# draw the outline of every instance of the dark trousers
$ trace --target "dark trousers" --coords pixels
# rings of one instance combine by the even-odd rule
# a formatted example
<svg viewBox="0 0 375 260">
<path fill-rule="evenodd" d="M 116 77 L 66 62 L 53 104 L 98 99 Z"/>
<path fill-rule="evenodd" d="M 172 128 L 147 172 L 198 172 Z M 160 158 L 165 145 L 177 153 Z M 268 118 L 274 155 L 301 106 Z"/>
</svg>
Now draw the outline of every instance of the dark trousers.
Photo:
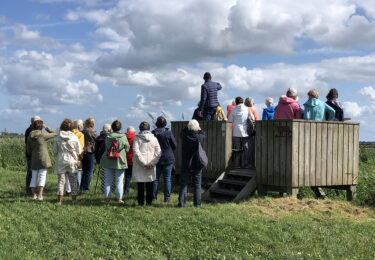
<svg viewBox="0 0 375 260">
<path fill-rule="evenodd" d="M 26 182 L 26 193 L 31 194 L 31 191 L 30 184 L 32 176 L 31 163 L 31 156 L 26 156 L 27 163 L 27 167 Z"/>
<path fill-rule="evenodd" d="M 133 165 L 128 165 L 128 167 L 129 168 L 125 169 L 125 176 L 124 191 L 125 193 L 129 193 L 130 189 L 130 185 L 132 176 L 132 171 Z"/>
<path fill-rule="evenodd" d="M 82 178 L 80 188 L 82 191 L 89 190 L 90 185 L 93 174 L 94 168 L 94 153 L 85 153 L 83 158 L 82 161 Z"/>
<path fill-rule="evenodd" d="M 153 182 L 139 182 L 137 183 L 138 189 L 138 194 L 137 198 L 139 206 L 140 205 L 144 205 L 144 195 L 145 191 L 144 190 L 146 186 L 146 203 L 147 205 L 151 205 L 153 197 Z"/>
<path fill-rule="evenodd" d="M 209 108 L 204 108 L 203 114 L 202 117 L 203 115 L 203 120 L 214 120 L 216 119 L 216 115 L 217 107 L 213 107 Z"/>
</svg>

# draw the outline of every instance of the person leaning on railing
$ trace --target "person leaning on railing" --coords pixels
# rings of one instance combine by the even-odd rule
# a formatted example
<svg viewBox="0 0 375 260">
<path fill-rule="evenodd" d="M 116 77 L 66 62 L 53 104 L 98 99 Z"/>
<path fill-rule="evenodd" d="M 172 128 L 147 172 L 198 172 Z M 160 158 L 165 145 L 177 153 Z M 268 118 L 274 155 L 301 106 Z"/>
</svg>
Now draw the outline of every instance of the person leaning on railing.
<svg viewBox="0 0 375 260">
<path fill-rule="evenodd" d="M 322 101 L 317 98 L 319 98 L 319 94 L 317 90 L 313 89 L 308 92 L 308 100 L 304 105 L 305 110 L 304 111 L 304 119 L 309 120 L 326 120 L 330 121 L 334 119 L 335 114 L 335 110 L 328 105 Z"/>
</svg>

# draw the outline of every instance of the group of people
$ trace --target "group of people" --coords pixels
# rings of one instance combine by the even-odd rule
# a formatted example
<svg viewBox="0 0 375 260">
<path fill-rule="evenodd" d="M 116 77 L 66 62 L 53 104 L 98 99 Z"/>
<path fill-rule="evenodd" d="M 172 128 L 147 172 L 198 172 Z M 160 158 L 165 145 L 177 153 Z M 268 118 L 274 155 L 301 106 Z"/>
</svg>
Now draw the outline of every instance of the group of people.
<svg viewBox="0 0 375 260">
<path fill-rule="evenodd" d="M 162 116 L 157 118 L 155 130 L 150 131 L 150 123 L 143 121 L 139 126 L 139 132 L 135 135 L 135 128 L 131 126 L 127 127 L 127 132 L 122 133 L 122 123 L 116 119 L 111 125 L 105 124 L 99 137 L 94 129 L 95 123 L 93 118 L 87 118 L 83 124 L 82 120 L 77 120 L 73 122 L 69 119 L 64 119 L 56 133 L 49 127 L 44 124 L 40 117 L 34 115 L 31 119 L 31 125 L 25 132 L 26 154 L 28 165 L 28 172 L 26 178 L 26 184 L 28 191 L 34 199 L 43 200 L 43 191 L 46 181 L 47 169 L 52 166 L 47 147 L 47 141 L 54 138 L 53 153 L 56 157 L 54 168 L 54 173 L 58 175 L 57 202 L 61 203 L 65 192 L 72 197 L 72 202 L 76 201 L 79 189 L 83 192 L 89 190 L 94 168 L 94 157 L 102 170 L 103 191 L 106 203 L 110 202 L 112 192 L 115 192 L 117 203 L 123 203 L 123 193 L 129 193 L 131 179 L 135 180 L 138 189 L 137 200 L 139 205 L 151 205 L 153 200 L 157 200 L 159 182 L 162 174 L 164 179 L 164 202 L 170 202 L 171 186 L 171 176 L 175 160 L 174 151 L 177 147 L 177 143 L 171 131 L 166 126 L 168 121 Z M 182 141 L 182 148 L 190 159 L 194 153 L 198 140 L 203 141 L 205 137 L 204 132 L 200 130 L 199 123 L 193 119 L 181 133 Z M 185 207 L 187 186 L 189 177 L 189 159 L 185 159 L 186 163 L 182 165 L 187 168 L 181 174 L 180 198 L 178 206 Z M 201 169 L 193 169 L 195 193 L 194 206 L 200 207 L 201 202 Z M 38 195 L 36 191 L 37 185 L 39 188 Z M 79 177 L 82 170 L 82 178 Z"/>
<path fill-rule="evenodd" d="M 95 123 L 94 119 L 90 117 L 86 119 L 84 123 L 80 119 L 73 122 L 69 119 L 64 119 L 57 133 L 43 123 L 39 116 L 33 116 L 31 120 L 31 126 L 25 131 L 26 154 L 28 169 L 26 179 L 27 190 L 34 199 L 43 200 L 43 189 L 45 185 L 47 169 L 52 166 L 47 147 L 46 141 L 54 138 L 53 151 L 56 157 L 54 173 L 58 175 L 57 200 L 60 204 L 65 191 L 75 202 L 80 188 L 82 192 L 89 190 L 94 170 L 94 159 L 101 168 L 102 188 L 106 203 L 110 202 L 112 192 L 115 192 L 117 203 L 123 203 L 123 193 L 129 193 L 131 178 L 137 183 L 138 192 L 137 199 L 139 205 L 151 205 L 153 200 L 157 199 L 159 182 L 162 174 L 164 179 L 164 202 L 170 202 L 171 184 L 171 176 L 175 161 L 174 151 L 177 147 L 177 143 L 171 131 L 166 127 L 167 123 L 166 119 L 161 116 L 157 118 L 155 130 L 151 131 L 150 124 L 144 121 L 139 126 L 139 131 L 136 135 L 135 127 L 129 126 L 124 134 L 122 131 L 122 123 L 116 119 L 111 125 L 105 124 L 99 137 L 94 129 Z M 233 148 L 241 152 L 239 167 L 244 168 L 254 167 L 254 157 L 255 127 L 249 128 L 249 124 L 255 126 L 255 122 L 259 120 L 253 99 L 238 97 L 227 108 L 227 116 L 223 111 L 218 101 L 218 91 L 222 89 L 220 83 L 211 81 L 211 74 L 207 71 L 203 77 L 204 83 L 201 87 L 201 98 L 197 108 L 194 112 L 193 118 L 180 133 L 182 153 L 180 175 L 179 207 L 185 206 L 186 200 L 187 184 L 192 180 L 194 192 L 194 206 L 201 207 L 201 191 L 202 167 L 195 167 L 199 148 L 206 138 L 206 134 L 200 127 L 198 120 L 229 120 L 233 122 Z M 336 89 L 331 89 L 328 94 L 326 103 L 319 100 L 319 92 L 315 89 L 308 91 L 308 98 L 303 110 L 298 103 L 298 97 L 296 89 L 290 87 L 285 94 L 280 97 L 278 104 L 274 106 L 272 98 L 268 97 L 265 101 L 266 106 L 262 114 L 262 120 L 285 119 L 328 120 L 344 121 L 343 105 L 338 101 L 338 93 Z M 38 174 L 39 175 L 38 194 L 36 192 Z"/>
<path fill-rule="evenodd" d="M 239 164 L 240 168 L 254 168 L 254 161 L 255 127 L 253 132 L 249 127 L 249 123 L 255 125 L 256 120 L 259 120 L 255 105 L 254 99 L 248 97 L 244 99 L 239 97 L 232 101 L 232 104 L 227 106 L 227 115 L 226 117 L 218 101 L 218 96 L 217 92 L 223 88 L 220 84 L 211 80 L 211 74 L 207 72 L 204 76 L 205 83 L 201 87 L 201 97 L 197 107 L 194 112 L 193 119 L 200 120 L 229 120 L 233 122 L 233 151 L 240 151 Z M 307 93 L 308 99 L 303 105 L 304 109 L 298 104 L 298 97 L 297 90 L 293 88 L 289 88 L 285 94 L 280 97 L 277 106 L 274 106 L 273 98 L 269 97 L 265 99 L 266 108 L 263 109 L 262 120 L 285 119 L 294 119 L 338 121 L 349 120 L 344 118 L 344 112 L 342 104 L 338 100 L 338 91 L 334 88 L 330 90 L 326 97 L 326 102 L 319 100 L 319 94 L 316 89 L 312 89 Z"/>
</svg>

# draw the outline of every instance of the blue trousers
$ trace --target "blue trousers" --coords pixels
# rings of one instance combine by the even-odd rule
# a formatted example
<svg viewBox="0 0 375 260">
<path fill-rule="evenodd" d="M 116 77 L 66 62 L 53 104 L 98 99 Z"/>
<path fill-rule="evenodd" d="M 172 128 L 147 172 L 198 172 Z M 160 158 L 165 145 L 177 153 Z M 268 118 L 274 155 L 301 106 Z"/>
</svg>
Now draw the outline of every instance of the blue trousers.
<svg viewBox="0 0 375 260">
<path fill-rule="evenodd" d="M 105 198 L 110 198 L 111 196 L 111 188 L 113 181 L 113 177 L 115 177 L 116 191 L 116 199 L 118 200 L 122 200 L 123 194 L 123 186 L 124 170 L 122 169 L 112 169 L 104 168 L 105 182 Z"/>
<path fill-rule="evenodd" d="M 157 200 L 158 186 L 160 180 L 161 174 L 163 174 L 164 182 L 164 201 L 166 202 L 170 201 L 171 185 L 171 175 L 173 167 L 173 164 L 169 164 L 165 165 L 157 165 L 156 168 L 156 178 L 153 185 L 153 199 Z"/>
<path fill-rule="evenodd" d="M 94 153 L 85 153 L 83 158 L 82 161 L 82 178 L 80 188 L 83 191 L 89 190 L 90 185 L 93 174 L 94 168 Z"/>
<path fill-rule="evenodd" d="M 193 170 L 183 169 L 181 170 L 180 183 L 179 200 L 179 204 L 177 204 L 181 207 L 184 207 L 186 203 L 186 199 L 187 187 L 189 183 L 189 179 L 191 178 L 193 186 L 194 194 L 194 206 L 196 207 L 200 207 L 201 205 L 201 185 L 202 173 L 202 169 L 198 170 Z"/>
<path fill-rule="evenodd" d="M 203 120 L 214 120 L 216 119 L 216 115 L 217 107 L 213 107 L 209 108 L 204 108 L 203 114 L 202 117 L 203 115 Z"/>
</svg>

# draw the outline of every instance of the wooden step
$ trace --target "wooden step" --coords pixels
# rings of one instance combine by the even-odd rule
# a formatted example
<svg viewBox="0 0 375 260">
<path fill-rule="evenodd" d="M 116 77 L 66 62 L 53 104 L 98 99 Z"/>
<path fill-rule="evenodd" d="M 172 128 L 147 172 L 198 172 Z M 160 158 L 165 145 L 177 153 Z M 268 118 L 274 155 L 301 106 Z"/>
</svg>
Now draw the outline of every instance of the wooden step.
<svg viewBox="0 0 375 260">
<path fill-rule="evenodd" d="M 229 175 L 243 177 L 252 177 L 256 176 L 256 171 L 252 169 L 232 169 L 234 170 L 230 170 L 227 174 Z"/>
<path fill-rule="evenodd" d="M 238 186 L 243 187 L 248 183 L 248 181 L 244 181 L 233 179 L 228 179 L 226 178 L 218 181 L 220 182 L 218 183 L 222 184 L 226 184 Z"/>
<path fill-rule="evenodd" d="M 232 197 L 236 197 L 239 193 L 240 191 L 229 190 L 220 188 L 214 188 L 210 190 L 211 193 L 215 193 L 216 194 L 228 196 Z"/>
</svg>

